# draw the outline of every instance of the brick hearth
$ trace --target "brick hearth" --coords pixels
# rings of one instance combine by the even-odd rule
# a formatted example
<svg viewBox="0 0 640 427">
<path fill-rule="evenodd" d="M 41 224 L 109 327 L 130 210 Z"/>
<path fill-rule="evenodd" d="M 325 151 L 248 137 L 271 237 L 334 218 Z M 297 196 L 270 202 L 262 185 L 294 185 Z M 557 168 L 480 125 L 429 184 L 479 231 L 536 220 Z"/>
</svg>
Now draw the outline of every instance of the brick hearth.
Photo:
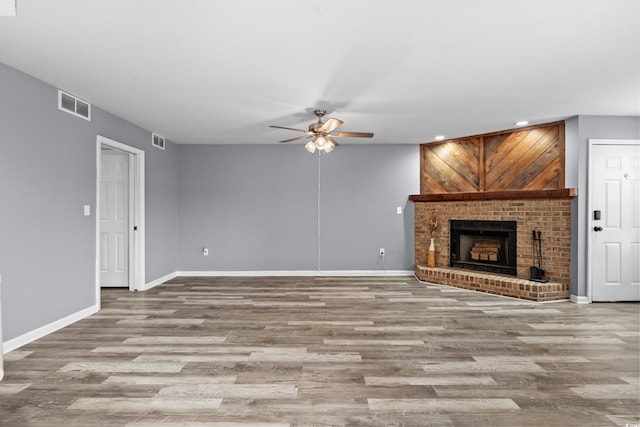
<svg viewBox="0 0 640 427">
<path fill-rule="evenodd" d="M 569 298 L 569 285 L 555 282 L 539 283 L 524 279 L 519 279 L 508 276 L 484 273 L 475 271 L 447 268 L 430 268 L 423 265 L 416 265 L 416 276 L 422 281 L 446 285 L 466 289 L 539 302 L 564 300 Z"/>
<path fill-rule="evenodd" d="M 570 279 L 571 207 L 571 198 L 575 196 L 575 189 L 566 189 L 547 193 L 535 192 L 528 196 L 526 191 L 514 192 L 502 192 L 494 194 L 469 193 L 449 194 L 439 200 L 436 195 L 427 196 L 421 195 L 411 196 L 410 200 L 416 202 L 415 215 L 415 235 L 416 277 L 424 281 L 535 301 L 548 301 L 568 299 Z M 469 220 L 500 220 L 517 222 L 517 277 L 449 268 L 449 223 L 450 219 Z M 528 280 L 533 259 L 532 252 L 532 233 L 534 229 L 542 232 L 543 243 L 542 264 L 549 283 L 540 283 Z M 436 217 L 439 225 L 435 235 L 436 257 L 436 268 L 426 268 L 428 247 L 430 242 L 429 220 Z"/>
</svg>

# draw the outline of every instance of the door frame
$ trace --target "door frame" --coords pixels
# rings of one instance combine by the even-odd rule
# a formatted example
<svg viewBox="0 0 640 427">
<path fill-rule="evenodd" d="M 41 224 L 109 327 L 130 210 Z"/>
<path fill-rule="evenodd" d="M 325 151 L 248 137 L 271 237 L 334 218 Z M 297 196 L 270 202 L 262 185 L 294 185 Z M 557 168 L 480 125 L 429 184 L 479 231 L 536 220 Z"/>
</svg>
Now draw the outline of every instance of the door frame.
<svg viewBox="0 0 640 427">
<path fill-rule="evenodd" d="M 587 175 L 588 179 L 587 200 L 587 252 L 586 256 L 587 262 L 587 266 L 585 274 L 587 286 L 586 290 L 588 303 L 592 303 L 593 288 L 592 273 L 592 245 L 593 235 L 592 230 L 594 226 L 593 219 L 593 174 L 594 166 L 592 150 L 594 145 L 640 145 L 640 140 L 636 139 L 588 139 L 587 155 L 588 157 L 588 166 Z"/>
<path fill-rule="evenodd" d="M 95 211 L 96 223 L 96 243 L 95 277 L 97 304 L 100 308 L 100 261 L 101 257 L 100 248 L 100 179 L 101 151 L 102 147 L 108 147 L 129 154 L 129 178 L 130 182 L 129 201 L 129 291 L 136 291 L 143 290 L 145 283 L 145 177 L 145 152 L 141 150 L 108 138 L 98 135 L 96 146 L 96 207 Z"/>
</svg>

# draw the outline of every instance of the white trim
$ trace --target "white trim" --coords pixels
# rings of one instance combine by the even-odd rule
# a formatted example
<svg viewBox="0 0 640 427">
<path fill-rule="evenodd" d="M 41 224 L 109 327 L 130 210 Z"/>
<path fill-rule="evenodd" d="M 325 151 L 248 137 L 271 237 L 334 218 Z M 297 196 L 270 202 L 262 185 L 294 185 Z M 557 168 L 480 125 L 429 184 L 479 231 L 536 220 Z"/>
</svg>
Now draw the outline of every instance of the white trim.
<svg viewBox="0 0 640 427">
<path fill-rule="evenodd" d="M 147 283 L 144 285 L 143 289 L 139 289 L 142 291 L 145 291 L 157 286 L 161 284 L 178 276 L 178 272 L 174 272 L 164 276 Z"/>
<path fill-rule="evenodd" d="M 267 277 L 280 276 L 286 277 L 293 276 L 329 276 L 334 277 L 347 276 L 356 277 L 379 276 L 415 276 L 414 270 L 326 270 L 322 271 L 312 270 L 270 270 L 268 271 L 177 271 L 174 277 L 180 276 L 193 277 L 199 276 L 204 277 L 222 277 L 226 276 L 233 277 L 256 277 L 263 276 Z"/>
<path fill-rule="evenodd" d="M 128 224 L 128 252 L 129 256 L 128 281 L 131 290 L 132 283 L 135 283 L 135 268 L 132 268 L 135 264 L 134 254 L 135 248 L 132 224 Z M 129 190 L 135 189 L 136 177 L 135 173 L 136 171 L 135 155 L 131 153 L 128 153 L 128 182 Z M 136 204 L 135 206 L 135 191 L 128 191 L 128 217 L 130 223 L 133 219 L 135 223 Z"/>
<path fill-rule="evenodd" d="M 636 145 L 640 144 L 640 139 L 588 139 L 588 143 L 596 145 Z"/>
<path fill-rule="evenodd" d="M 134 185 L 137 196 L 134 198 L 135 204 L 135 211 L 134 220 L 138 227 L 137 233 L 134 233 L 134 246 L 137 250 L 138 261 L 135 265 L 137 270 L 134 276 L 134 282 L 138 286 L 134 286 L 134 290 L 140 289 L 145 282 L 146 266 L 146 235 L 145 190 L 146 186 L 145 181 L 145 152 L 140 150 L 136 156 L 136 172 Z"/>
<path fill-rule="evenodd" d="M 101 288 L 100 284 L 101 280 L 100 269 L 100 225 L 99 220 L 100 210 L 100 183 L 101 175 L 100 177 L 101 159 L 101 144 L 99 135 L 97 140 L 96 161 L 96 203 L 94 211 L 95 221 L 95 253 L 94 278 L 96 295 L 95 296 L 96 305 L 100 308 L 101 306 Z"/>
<path fill-rule="evenodd" d="M 586 244 L 586 269 L 585 273 L 586 287 L 586 298 L 588 302 L 591 302 L 592 296 L 592 282 L 591 278 L 592 254 L 592 233 L 590 232 L 592 225 L 592 178 L 593 163 L 592 158 L 592 147 L 595 140 L 590 140 L 589 138 L 587 148 L 587 205 Z"/>
<path fill-rule="evenodd" d="M 100 307 L 96 304 L 60 319 L 19 336 L 3 343 L 2 349 L 5 354 L 16 349 L 61 329 L 98 312 Z"/>
<path fill-rule="evenodd" d="M 591 274 L 592 258 L 592 239 L 593 233 L 591 233 L 593 226 L 593 216 L 592 218 L 593 206 L 592 190 L 593 182 L 592 176 L 593 174 L 593 160 L 592 149 L 594 145 L 636 145 L 640 144 L 640 140 L 636 139 L 588 139 L 587 156 L 588 156 L 587 163 L 587 177 L 588 181 L 587 186 L 587 215 L 586 238 L 587 242 L 586 249 L 586 268 L 585 277 L 587 286 L 586 289 L 586 297 L 575 297 L 578 298 L 586 298 L 587 303 L 592 302 L 593 286 Z"/>
<path fill-rule="evenodd" d="M 100 226 L 99 222 L 100 202 L 100 180 L 101 146 L 107 146 L 131 154 L 131 161 L 134 173 L 133 180 L 133 221 L 130 225 L 133 248 L 131 252 L 130 273 L 131 280 L 129 286 L 130 291 L 143 290 L 145 287 L 145 169 L 145 152 L 141 150 L 102 136 L 98 134 L 96 153 L 96 207 L 95 211 L 96 221 L 96 232 L 95 240 L 96 248 L 95 271 L 96 299 L 98 307 L 100 306 Z M 133 232 L 133 226 L 137 226 L 137 231 Z"/>
<path fill-rule="evenodd" d="M 588 304 L 592 302 L 585 296 L 570 295 L 570 301 L 574 303 L 581 304 Z"/>
</svg>

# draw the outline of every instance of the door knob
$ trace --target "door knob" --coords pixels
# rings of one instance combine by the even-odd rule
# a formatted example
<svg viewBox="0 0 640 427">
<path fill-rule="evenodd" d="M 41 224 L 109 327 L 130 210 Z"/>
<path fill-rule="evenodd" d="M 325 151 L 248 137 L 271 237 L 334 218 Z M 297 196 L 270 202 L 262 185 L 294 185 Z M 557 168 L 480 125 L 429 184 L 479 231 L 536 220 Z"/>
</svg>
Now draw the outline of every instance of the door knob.
<svg viewBox="0 0 640 427">
<path fill-rule="evenodd" d="M 599 226 L 595 226 L 593 229 L 594 231 L 599 232 L 603 230 L 603 228 Z"/>
</svg>

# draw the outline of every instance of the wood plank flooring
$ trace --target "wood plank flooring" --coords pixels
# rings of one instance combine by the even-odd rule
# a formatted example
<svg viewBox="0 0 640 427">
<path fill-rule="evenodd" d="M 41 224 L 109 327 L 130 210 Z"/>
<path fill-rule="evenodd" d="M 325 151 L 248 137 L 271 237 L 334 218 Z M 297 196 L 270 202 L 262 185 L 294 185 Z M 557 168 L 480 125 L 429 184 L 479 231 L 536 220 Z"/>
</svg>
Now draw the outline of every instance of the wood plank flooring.
<svg viewBox="0 0 640 427">
<path fill-rule="evenodd" d="M 101 312 L 5 355 L 5 378 L 0 384 L 0 426 L 268 426 L 337 425 L 368 426 L 637 426 L 640 422 L 640 305 L 633 303 L 579 305 L 567 302 L 540 304 L 418 282 L 411 277 L 303 277 L 235 278 L 176 278 L 147 292 L 131 293 L 124 289 L 104 289 Z"/>
</svg>

